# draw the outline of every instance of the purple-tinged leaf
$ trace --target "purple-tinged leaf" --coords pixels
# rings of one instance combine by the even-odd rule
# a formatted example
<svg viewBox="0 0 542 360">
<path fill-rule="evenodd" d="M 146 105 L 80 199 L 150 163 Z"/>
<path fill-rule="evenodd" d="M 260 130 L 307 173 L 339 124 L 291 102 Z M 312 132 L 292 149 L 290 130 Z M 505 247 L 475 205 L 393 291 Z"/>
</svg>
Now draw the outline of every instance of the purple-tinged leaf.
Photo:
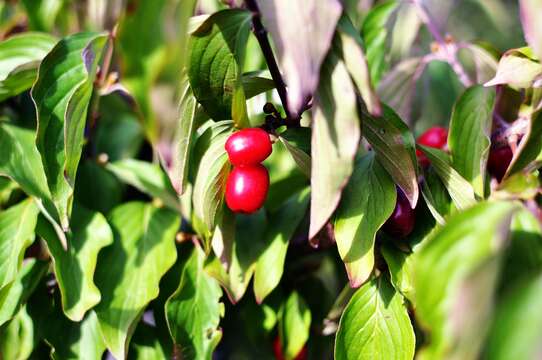
<svg viewBox="0 0 542 360">
<path fill-rule="evenodd" d="M 314 100 L 313 111 L 313 123 L 311 151 L 312 164 L 311 181 L 312 192 L 311 203 L 311 220 L 309 234 L 309 238 L 313 238 L 329 219 L 339 203 L 342 190 L 346 185 L 353 171 L 354 159 L 359 144 L 361 133 L 354 86 L 344 63 L 338 59 L 335 54 L 330 54 L 322 68 L 321 80 L 319 88 Z"/>
<path fill-rule="evenodd" d="M 527 42 L 533 49 L 538 58 L 542 60 L 542 2 L 539 0 L 519 0 L 520 8 L 520 16 L 524 34 Z"/>
<path fill-rule="evenodd" d="M 342 12 L 342 6 L 340 0 L 307 0 L 303 1 L 281 0 L 258 0 L 264 23 L 270 33 L 277 47 L 278 61 L 284 76 L 285 81 L 288 87 L 288 107 L 292 116 L 297 117 L 305 104 L 306 99 L 312 96 L 317 87 L 322 63 L 329 49 L 335 30 L 336 25 Z"/>
</svg>

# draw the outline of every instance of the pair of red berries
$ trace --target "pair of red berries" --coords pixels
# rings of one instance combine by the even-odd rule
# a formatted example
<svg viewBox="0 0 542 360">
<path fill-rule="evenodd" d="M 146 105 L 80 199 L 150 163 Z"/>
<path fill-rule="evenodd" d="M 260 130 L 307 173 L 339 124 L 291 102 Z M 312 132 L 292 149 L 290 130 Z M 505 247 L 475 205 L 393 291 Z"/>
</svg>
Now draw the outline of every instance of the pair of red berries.
<svg viewBox="0 0 542 360">
<path fill-rule="evenodd" d="M 261 163 L 272 153 L 272 144 L 268 133 L 260 128 L 248 128 L 236 132 L 230 136 L 226 142 L 225 147 L 230 162 L 234 167 L 230 173 L 227 180 L 225 194 L 226 205 L 234 212 L 248 214 L 253 213 L 262 207 L 266 199 L 269 187 L 269 175 L 267 169 Z"/>
</svg>

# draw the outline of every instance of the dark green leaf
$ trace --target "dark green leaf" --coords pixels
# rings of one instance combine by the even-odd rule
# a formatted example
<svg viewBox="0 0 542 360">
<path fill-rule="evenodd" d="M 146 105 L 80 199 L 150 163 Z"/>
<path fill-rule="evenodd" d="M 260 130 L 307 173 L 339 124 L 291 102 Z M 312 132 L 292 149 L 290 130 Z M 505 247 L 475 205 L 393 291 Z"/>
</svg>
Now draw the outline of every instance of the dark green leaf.
<svg viewBox="0 0 542 360">
<path fill-rule="evenodd" d="M 165 306 L 168 325 L 171 335 L 176 345 L 180 348 L 183 358 L 190 359 L 211 359 L 213 351 L 218 344 L 222 336 L 222 332 L 218 327 L 223 310 L 223 306 L 220 302 L 222 292 L 217 282 L 205 273 L 203 266 L 205 255 L 201 248 L 196 246 L 184 267 L 179 286 L 175 292 L 167 301 Z"/>
<path fill-rule="evenodd" d="M 174 210 L 180 212 L 180 201 L 167 176 L 163 170 L 158 165 L 143 161 L 131 159 L 126 159 L 111 163 L 106 164 L 106 168 L 118 177 L 122 181 L 127 184 L 133 186 L 142 192 L 150 196 L 160 199 L 165 205 Z"/>
<path fill-rule="evenodd" d="M 249 99 L 255 96 L 268 91 L 273 90 L 275 86 L 274 82 L 270 76 L 267 72 L 257 71 L 246 73 L 242 74 L 242 81 L 246 99 Z"/>
<path fill-rule="evenodd" d="M 371 82 L 376 85 L 379 83 L 382 76 L 386 71 L 388 67 L 388 63 L 386 59 L 388 36 L 389 38 L 387 24 L 394 11 L 399 5 L 398 1 L 393 0 L 389 0 L 379 4 L 371 9 L 364 20 L 361 32 L 366 48 L 367 60 L 371 74 Z"/>
<path fill-rule="evenodd" d="M 63 228 L 67 228 L 73 193 L 73 187 L 84 140 L 84 131 L 88 106 L 93 90 L 93 84 L 98 65 L 107 40 L 107 35 L 92 33 L 79 33 L 67 37 L 61 40 L 43 60 L 38 71 L 38 78 L 32 89 L 32 97 L 35 103 L 38 120 L 38 129 L 36 137 L 36 144 L 41 156 L 51 194 L 60 216 L 60 220 Z"/>
<path fill-rule="evenodd" d="M 21 307 L 27 300 L 30 296 L 47 271 L 48 267 L 48 263 L 43 261 L 39 261 L 35 259 L 27 259 L 23 264 L 22 268 L 18 273 L 16 279 L 7 286 L 0 290 L 0 325 L 4 324 L 14 316 L 15 316 Z"/>
<path fill-rule="evenodd" d="M 408 127 L 389 106 L 383 105 L 383 112 L 382 117 L 374 117 L 366 113 L 363 114 L 362 122 L 363 124 L 363 135 L 375 150 L 378 160 L 386 170 L 407 197 L 412 207 L 416 205 L 419 196 L 419 192 L 417 178 L 417 162 L 415 152 L 415 141 Z"/>
<path fill-rule="evenodd" d="M 382 276 L 367 283 L 356 292 L 348 304 L 341 318 L 335 342 L 335 359 L 339 360 L 348 359 L 357 359 L 408 360 L 413 359 L 415 347 L 415 335 L 406 308 L 403 303 L 403 298 Z"/>
<path fill-rule="evenodd" d="M 88 310 L 100 302 L 101 297 L 100 292 L 94 283 L 94 274 L 100 250 L 113 242 L 113 234 L 104 216 L 76 205 L 71 221 L 71 231 L 68 235 L 69 246 L 67 250 L 63 249 L 54 229 L 45 219 L 41 218 L 38 224 L 37 232 L 46 240 L 48 248 L 53 258 L 56 278 L 61 292 L 63 310 L 67 317 L 73 321 L 80 321 Z"/>
<path fill-rule="evenodd" d="M 28 199 L 4 211 L 0 211 L 0 290 L 15 280 L 21 267 L 25 250 L 33 243 L 35 235 L 34 231 L 36 224 L 39 211 L 34 200 Z"/>
<path fill-rule="evenodd" d="M 294 359 L 302 349 L 309 338 L 310 327 L 311 323 L 311 313 L 303 298 L 295 291 L 288 296 L 280 311 L 279 324 L 279 332 L 282 348 L 282 352 L 287 359 Z"/>
<path fill-rule="evenodd" d="M 283 273 L 287 249 L 289 241 L 306 212 L 309 201 L 310 193 L 308 188 L 307 188 L 289 198 L 275 213 L 271 214 L 265 236 L 265 247 L 257 262 L 254 279 L 254 292 L 258 303 L 261 303 L 279 283 Z"/>
<path fill-rule="evenodd" d="M 322 67 L 320 85 L 314 100 L 313 112 L 311 152 L 312 165 L 311 176 L 312 195 L 311 200 L 311 218 L 309 234 L 309 238 L 313 238 L 330 218 L 340 201 L 341 193 L 353 171 L 354 159 L 361 138 L 359 119 L 357 115 L 357 104 L 354 87 L 344 63 L 337 58 L 334 54 L 330 54 Z"/>
<path fill-rule="evenodd" d="M 35 80 L 39 63 L 57 42 L 56 38 L 47 34 L 29 32 L 13 36 L 4 41 L 0 42 L 0 101 L 18 94 L 30 88 Z"/>
<path fill-rule="evenodd" d="M 510 202 L 484 202 L 451 217 L 446 225 L 439 229 L 428 239 L 417 253 L 414 262 L 414 279 L 416 315 L 421 325 L 431 332 L 431 342 L 420 355 L 422 359 L 448 358 L 477 359 L 486 333 L 487 326 L 492 310 L 492 301 L 502 260 L 502 254 L 507 244 L 510 223 L 515 212 L 519 210 L 518 205 Z"/>
<path fill-rule="evenodd" d="M 175 235 L 180 224 L 179 218 L 176 213 L 164 208 L 159 209 L 151 205 L 138 202 L 131 202 L 115 208 L 109 216 L 109 221 L 114 231 L 114 240 L 113 245 L 106 248 L 100 255 L 95 277 L 96 283 L 102 294 L 102 300 L 95 309 L 98 317 L 103 336 L 108 348 L 116 358 L 123 359 L 127 352 L 129 342 L 136 324 L 144 309 L 150 301 L 158 296 L 160 279 L 176 260 Z"/>
<path fill-rule="evenodd" d="M 438 149 L 423 146 L 419 144 L 419 147 L 431 162 L 433 167 L 447 189 L 455 205 L 459 209 L 465 209 L 475 204 L 476 200 L 474 190 L 468 181 L 465 180 L 452 166 L 448 155 L 444 152 Z"/>
<path fill-rule="evenodd" d="M 466 90 L 455 104 L 450 125 L 448 141 L 452 159 L 452 163 L 457 172 L 471 184 L 476 194 L 480 197 L 484 197 L 484 189 L 486 169 L 486 165 L 489 154 L 490 140 L 490 136 L 492 125 L 492 116 L 495 97 L 495 92 L 491 89 L 486 89 L 479 84 Z"/>
<path fill-rule="evenodd" d="M 250 31 L 251 21 L 251 12 L 236 9 L 220 11 L 210 16 L 196 31 L 191 34 L 189 45 L 190 53 L 190 61 L 188 67 L 188 76 L 195 96 L 202 105 L 209 116 L 215 120 L 233 119 L 237 127 L 245 127 L 248 123 L 248 118 L 246 106 L 246 99 L 242 84 L 242 71 L 246 45 Z"/>
<path fill-rule="evenodd" d="M 358 287 L 364 283 L 372 273 L 375 261 L 374 248 L 376 233 L 393 212 L 396 201 L 396 189 L 392 179 L 376 159 L 374 153 L 369 153 L 356 162 L 354 172 L 343 192 L 343 197 L 335 215 L 334 231 L 338 249 L 346 268 L 351 287 Z"/>
<path fill-rule="evenodd" d="M 29 18 L 30 26 L 33 30 L 51 31 L 55 23 L 55 21 L 62 7 L 64 0 L 22 0 L 21 3 L 25 8 Z"/>
<path fill-rule="evenodd" d="M 161 360 L 169 358 L 170 351 L 167 350 L 160 341 L 157 335 L 158 332 L 156 328 L 140 321 L 136 330 L 133 338 L 131 342 L 131 349 L 128 358 L 139 360 Z"/>
</svg>

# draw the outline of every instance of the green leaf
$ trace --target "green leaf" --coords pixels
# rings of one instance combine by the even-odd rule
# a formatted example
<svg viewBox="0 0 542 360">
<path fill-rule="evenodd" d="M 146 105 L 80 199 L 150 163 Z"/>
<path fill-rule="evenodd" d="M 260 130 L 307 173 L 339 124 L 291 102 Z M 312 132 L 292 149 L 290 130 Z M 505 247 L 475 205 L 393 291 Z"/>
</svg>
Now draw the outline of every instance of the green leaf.
<svg viewBox="0 0 542 360">
<path fill-rule="evenodd" d="M 170 357 L 171 350 L 168 351 L 163 345 L 157 335 L 157 329 L 141 321 L 138 325 L 131 343 L 131 349 L 128 357 L 131 359 L 144 360 L 162 360 Z"/>
<path fill-rule="evenodd" d="M 52 348 L 51 358 L 55 360 L 82 359 L 100 359 L 106 349 L 105 343 L 102 338 L 97 317 L 94 311 L 90 311 L 81 322 L 72 322 L 62 317 L 61 313 L 56 313 L 54 318 L 49 320 L 48 330 L 46 336 L 46 340 Z"/>
<path fill-rule="evenodd" d="M 364 19 L 361 32 L 366 48 L 367 60 L 371 75 L 371 82 L 376 86 L 379 82 L 382 76 L 388 70 L 388 63 L 386 60 L 387 48 L 387 44 L 389 37 L 389 30 L 386 25 L 400 2 L 393 0 L 388 0 L 372 8 Z"/>
<path fill-rule="evenodd" d="M 32 318 L 28 313 L 26 307 L 23 307 L 17 314 L 13 320 L 3 328 L 0 328 L 0 353 L 4 359 L 17 360 L 24 360 L 30 358 L 32 352 L 36 344 L 36 331 L 34 327 L 34 322 Z"/>
<path fill-rule="evenodd" d="M 165 306 L 167 323 L 172 337 L 176 345 L 179 346 L 184 359 L 211 359 L 213 351 L 218 344 L 222 336 L 222 331 L 218 328 L 224 305 L 220 303 L 222 292 L 217 282 L 204 272 L 203 266 L 206 254 L 197 245 L 184 266 L 179 286 L 167 301 Z"/>
<path fill-rule="evenodd" d="M 342 3 L 338 0 L 306 0 L 301 2 L 297 1 L 267 0 L 257 0 L 265 27 L 270 33 L 273 41 L 276 46 L 277 59 L 285 81 L 288 85 L 287 102 L 288 113 L 294 118 L 301 115 L 301 112 L 307 101 L 314 93 L 318 86 L 319 75 L 321 76 L 321 66 L 324 62 L 332 41 L 336 26 L 342 12 Z"/>
<path fill-rule="evenodd" d="M 521 172 L 526 167 L 532 165 L 539 167 L 541 162 L 542 146 L 542 110 L 529 115 L 529 122 L 527 130 L 510 164 L 505 177 Z"/>
<path fill-rule="evenodd" d="M 62 227 L 67 228 L 73 193 L 73 187 L 84 140 L 84 131 L 88 106 L 92 94 L 94 81 L 99 61 L 107 39 L 107 35 L 92 33 L 79 33 L 67 37 L 61 40 L 43 60 L 38 71 L 38 77 L 32 89 L 31 95 L 35 103 L 38 121 L 38 128 L 36 138 L 36 144 L 41 156 L 51 194 L 60 216 Z"/>
<path fill-rule="evenodd" d="M 389 106 L 383 105 L 383 112 L 382 117 L 374 117 L 367 113 L 363 112 L 362 122 L 363 126 L 362 130 L 364 136 L 376 152 L 378 160 L 390 175 L 394 181 L 403 191 L 413 208 L 416 204 L 419 196 L 419 192 L 417 178 L 417 162 L 415 152 L 415 142 L 413 136 L 408 127 Z"/>
<path fill-rule="evenodd" d="M 536 359 L 540 354 L 540 341 L 542 338 L 542 333 L 540 325 L 542 321 L 542 275 L 539 275 L 530 279 L 519 283 L 514 287 L 497 307 L 495 316 L 489 336 L 486 355 L 488 359 L 502 360 L 509 359 Z"/>
<path fill-rule="evenodd" d="M 404 119 L 411 120 L 412 103 L 415 93 L 417 80 L 421 77 L 426 67 L 427 63 L 422 57 L 415 57 L 413 58 L 408 58 L 396 64 L 392 70 L 388 72 L 382 80 L 378 83 L 377 93 L 382 101 L 397 111 L 398 114 Z"/>
<path fill-rule="evenodd" d="M 412 254 L 401 251 L 394 246 L 389 244 L 387 244 L 381 247 L 381 251 L 390 272 L 391 282 L 396 290 L 409 300 L 413 301 L 414 297 L 413 274 L 413 269 L 414 263 Z"/>
<path fill-rule="evenodd" d="M 284 355 L 286 359 L 294 359 L 300 352 L 309 338 L 310 327 L 311 323 L 311 312 L 304 300 L 295 290 L 289 295 L 280 311 L 279 324 L 279 334 Z"/>
<path fill-rule="evenodd" d="M 431 167 L 424 172 L 424 180 L 422 186 L 422 193 L 429 210 L 437 222 L 442 225 L 445 223 L 444 217 L 450 214 L 452 209 L 450 196 L 445 186 L 436 173 L 433 167 Z"/>
<path fill-rule="evenodd" d="M 164 208 L 159 209 L 151 205 L 139 202 L 131 202 L 115 208 L 111 213 L 108 219 L 114 231 L 114 240 L 113 245 L 106 248 L 100 255 L 95 277 L 96 283 L 102 294 L 102 300 L 95 309 L 106 344 L 108 348 L 116 358 L 122 359 L 126 356 L 128 345 L 136 324 L 143 311 L 150 301 L 158 296 L 160 279 L 174 263 L 176 259 L 175 235 L 180 224 L 179 218 L 176 213 Z"/>
<path fill-rule="evenodd" d="M 447 189 L 453 202 L 458 209 L 465 209 L 475 204 L 476 200 L 474 190 L 469 182 L 462 177 L 452 166 L 448 155 L 441 150 L 420 145 L 417 147 L 420 148 L 430 161 L 433 167 Z"/>
<path fill-rule="evenodd" d="M 311 200 L 311 216 L 309 238 L 313 238 L 327 222 L 335 210 L 341 198 L 341 193 L 353 171 L 354 158 L 358 148 L 361 135 L 354 87 L 344 63 L 337 58 L 334 54 L 330 53 L 321 70 L 320 86 L 314 99 L 313 112 L 311 152 L 312 165 L 311 178 L 312 195 Z"/>
<path fill-rule="evenodd" d="M 542 20 L 542 5 L 539 1 L 533 0 L 519 0 L 520 8 L 520 16 L 524 34 L 528 44 L 532 47 L 534 52 L 539 57 L 537 58 L 542 59 L 542 30 L 539 25 Z"/>
<path fill-rule="evenodd" d="M 168 172 L 172 185 L 178 194 L 183 194 L 186 189 L 188 177 L 189 165 L 191 155 L 192 145 L 196 128 L 195 122 L 197 111 L 197 102 L 190 87 L 187 85 L 181 98 L 180 109 L 179 124 L 176 128 L 173 143 L 173 155 L 171 161 L 172 165 Z"/>
<path fill-rule="evenodd" d="M 26 303 L 27 300 L 30 296 L 47 271 L 48 267 L 48 262 L 40 261 L 33 259 L 26 259 L 23 264 L 22 269 L 18 272 L 17 277 L 12 283 L 0 290 L 0 325 L 5 323 L 18 313 L 22 305 Z"/>
<path fill-rule="evenodd" d="M 486 169 L 486 165 L 489 153 L 493 108 L 495 100 L 495 92 L 491 89 L 486 89 L 479 84 L 466 90 L 457 101 L 453 109 L 448 140 L 448 144 L 451 154 L 453 166 L 463 178 L 470 182 L 476 194 L 480 197 L 484 197 L 484 189 Z"/>
<path fill-rule="evenodd" d="M 387 280 L 382 277 L 369 281 L 355 293 L 345 309 L 341 318 L 335 342 L 335 359 L 339 360 L 348 359 L 381 359 L 392 360 L 401 359 L 408 360 L 413 359 L 415 348 L 415 336 L 402 296 L 394 290 Z"/>
<path fill-rule="evenodd" d="M 242 84 L 242 73 L 246 44 L 250 33 L 251 21 L 251 13 L 244 10 L 235 9 L 220 11 L 210 16 L 196 31 L 191 34 L 189 45 L 190 54 L 189 55 L 188 76 L 195 96 L 202 105 L 209 116 L 215 120 L 233 119 L 237 127 L 244 127 L 249 123 L 246 106 L 246 99 Z"/>
<path fill-rule="evenodd" d="M 46 240 L 48 248 L 53 258 L 55 273 L 61 293 L 62 307 L 67 317 L 73 321 L 80 321 L 87 311 L 99 303 L 101 298 L 100 292 L 93 280 L 99 253 L 101 249 L 113 243 L 113 235 L 112 231 L 103 215 L 86 209 L 76 205 L 70 224 L 72 232 L 68 235 L 69 247 L 65 251 L 52 226 L 42 218 L 39 222 L 37 232 Z"/>
<path fill-rule="evenodd" d="M 483 202 L 451 217 L 446 225 L 439 229 L 425 242 L 417 253 L 414 262 L 414 278 L 416 315 L 421 325 L 431 333 L 431 342 L 419 356 L 423 359 L 448 358 L 476 359 L 484 340 L 492 309 L 492 302 L 502 261 L 502 254 L 508 242 L 510 223 L 515 212 L 520 209 L 517 203 L 506 202 Z"/>
<path fill-rule="evenodd" d="M 531 48 L 525 47 L 522 48 L 513 49 L 506 51 L 500 60 L 497 68 L 497 72 L 494 78 L 484 84 L 484 86 L 490 86 L 506 84 L 514 88 L 531 88 L 535 82 L 539 80 L 542 75 L 542 65 L 533 53 Z"/>
<path fill-rule="evenodd" d="M 352 177 L 343 192 L 343 198 L 336 212 L 334 225 L 335 237 L 340 256 L 345 264 L 351 287 L 358 287 L 364 283 L 372 273 L 375 261 L 374 248 L 376 233 L 394 211 L 397 196 L 395 185 L 389 175 L 376 159 L 372 152 L 357 161 Z"/>
<path fill-rule="evenodd" d="M 90 210 L 106 213 L 108 212 L 122 201 L 124 186 L 116 176 L 92 159 L 86 159 L 80 164 L 77 175 L 74 198 L 75 203 L 83 206 Z M 108 194 L 105 196 L 96 196 L 96 194 Z"/>
<path fill-rule="evenodd" d="M 382 109 L 378 98 L 371 82 L 371 76 L 367 62 L 366 56 L 363 50 L 363 42 L 358 32 L 348 18 L 344 15 L 339 22 L 336 36 L 334 42 L 334 46 L 339 48 L 346 66 L 366 106 L 369 113 L 377 116 L 381 114 Z"/>
<path fill-rule="evenodd" d="M 270 75 L 267 71 L 254 71 L 252 72 L 244 73 L 242 76 L 242 82 L 245 94 L 247 99 L 251 98 L 262 93 L 275 89 L 275 84 Z"/>
<path fill-rule="evenodd" d="M 29 17 L 30 27 L 35 30 L 47 31 L 51 31 L 55 23 L 57 17 L 65 0 L 22 0 L 21 3 L 26 9 L 26 13 Z"/>
<path fill-rule="evenodd" d="M 15 280 L 21 267 L 25 250 L 33 243 L 35 235 L 34 231 L 36 224 L 39 211 L 35 203 L 32 199 L 28 199 L 4 211 L 0 211 L 0 290 Z"/>
<path fill-rule="evenodd" d="M 132 159 L 126 159 L 106 164 L 106 168 L 118 177 L 121 181 L 134 187 L 147 195 L 160 199 L 165 205 L 174 210 L 180 212 L 180 201 L 165 172 L 161 169 L 159 165 L 143 161 Z"/>
<path fill-rule="evenodd" d="M 3 151 L 0 151 L 0 175 L 8 177 L 17 183 L 27 194 L 36 198 L 47 210 L 51 214 L 56 215 L 56 210 L 52 202 L 40 156 L 35 145 L 35 131 L 20 128 L 0 121 L 0 141 Z"/>
<path fill-rule="evenodd" d="M 39 63 L 53 47 L 57 41 L 55 37 L 42 33 L 35 33 L 30 32 L 10 37 L 0 43 L 0 101 L 16 95 L 30 88 L 35 80 Z"/>
<path fill-rule="evenodd" d="M 305 152 L 294 145 L 288 142 L 282 135 L 279 139 L 284 145 L 289 152 L 299 168 L 301 172 L 309 178 L 311 177 L 311 157 Z"/>
<path fill-rule="evenodd" d="M 194 207 L 194 213 L 205 225 L 209 231 L 215 228 L 216 220 L 220 215 L 226 181 L 230 170 L 230 166 L 225 149 L 225 143 L 230 134 L 230 128 L 225 128 L 211 138 L 209 147 L 205 151 L 199 162 L 195 177 L 194 188 L 192 196 Z"/>
<path fill-rule="evenodd" d="M 310 193 L 309 188 L 305 189 L 293 195 L 274 213 L 269 216 L 269 221 L 265 236 L 265 247 L 260 256 L 256 265 L 254 280 L 254 292 L 258 303 L 262 303 L 263 301 L 279 283 L 283 273 L 287 249 L 289 241 L 297 227 L 305 215 L 309 203 Z"/>
</svg>

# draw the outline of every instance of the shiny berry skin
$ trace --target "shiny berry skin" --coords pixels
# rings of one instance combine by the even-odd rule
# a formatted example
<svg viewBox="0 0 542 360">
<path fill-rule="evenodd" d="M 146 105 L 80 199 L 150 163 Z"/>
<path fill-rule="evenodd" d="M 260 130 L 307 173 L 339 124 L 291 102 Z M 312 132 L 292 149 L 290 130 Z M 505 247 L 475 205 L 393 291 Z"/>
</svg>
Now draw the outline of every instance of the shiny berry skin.
<svg viewBox="0 0 542 360">
<path fill-rule="evenodd" d="M 267 169 L 261 164 L 248 166 L 234 167 L 228 177 L 226 185 L 225 197 L 226 203 L 231 210 L 238 213 L 244 213 L 248 214 L 253 213 L 260 209 L 265 202 L 269 187 L 269 177 Z"/>
<path fill-rule="evenodd" d="M 409 235 L 414 228 L 415 222 L 415 211 L 411 208 L 408 200 L 401 190 L 397 190 L 397 199 L 395 209 L 389 218 L 388 218 L 383 227 L 384 231 L 389 235 L 398 238 L 403 238 Z"/>
<path fill-rule="evenodd" d="M 273 342 L 273 351 L 276 360 L 284 360 L 285 358 L 283 354 L 279 337 L 277 336 Z M 305 345 L 296 357 L 294 360 L 306 360 L 308 359 L 307 352 L 307 348 Z"/>
<path fill-rule="evenodd" d="M 505 146 L 495 149 L 491 149 L 488 160 L 487 167 L 489 173 L 493 176 L 500 182 L 504 176 L 513 157 L 513 154 L 509 146 Z"/>
<path fill-rule="evenodd" d="M 262 129 L 258 128 L 248 128 L 236 132 L 231 135 L 226 142 L 225 147 L 232 165 L 236 166 L 255 165 L 260 163 L 266 159 L 272 152 L 272 144 L 268 133 Z"/>
<path fill-rule="evenodd" d="M 446 128 L 440 127 L 432 127 L 420 135 L 417 140 L 418 144 L 430 147 L 441 149 L 445 148 L 447 144 L 447 140 L 448 132 Z M 430 163 L 426 156 L 420 150 L 416 150 L 416 154 L 418 158 L 420 163 L 423 167 L 427 167 Z"/>
</svg>

